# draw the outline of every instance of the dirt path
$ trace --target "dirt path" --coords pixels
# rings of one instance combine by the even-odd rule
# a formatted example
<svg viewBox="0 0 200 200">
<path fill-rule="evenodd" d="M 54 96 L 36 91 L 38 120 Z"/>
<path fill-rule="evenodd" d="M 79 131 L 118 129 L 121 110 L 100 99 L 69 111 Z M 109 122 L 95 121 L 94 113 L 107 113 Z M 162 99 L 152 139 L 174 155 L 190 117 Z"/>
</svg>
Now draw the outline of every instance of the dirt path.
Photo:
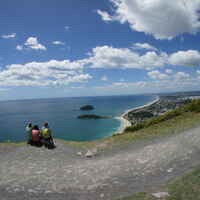
<svg viewBox="0 0 200 200">
<path fill-rule="evenodd" d="M 83 200 L 114 199 L 122 196 L 126 196 L 141 191 L 153 191 L 157 190 L 159 185 L 163 184 L 175 177 L 180 175 L 200 165 L 200 127 L 175 136 L 159 138 L 149 141 L 142 141 L 122 149 L 99 155 L 93 158 L 80 157 L 76 155 L 76 150 L 66 146 L 62 142 L 58 141 L 56 150 L 48 150 L 44 148 L 37 148 L 25 146 L 8 149 L 4 152 L 0 147 L 0 188 L 1 200 L 19 200 L 26 199 L 57 200 L 75 200 L 79 199 Z"/>
</svg>

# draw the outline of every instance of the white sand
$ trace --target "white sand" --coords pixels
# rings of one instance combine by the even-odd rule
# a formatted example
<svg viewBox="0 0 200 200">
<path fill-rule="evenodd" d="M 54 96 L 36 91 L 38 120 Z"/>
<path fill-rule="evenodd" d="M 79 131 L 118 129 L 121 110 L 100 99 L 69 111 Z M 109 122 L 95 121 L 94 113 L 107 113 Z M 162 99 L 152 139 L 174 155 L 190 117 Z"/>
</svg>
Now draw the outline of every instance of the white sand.
<svg viewBox="0 0 200 200">
<path fill-rule="evenodd" d="M 158 95 L 156 99 L 156 100 L 153 101 L 147 104 L 146 104 L 143 106 L 136 107 L 128 110 L 119 117 L 117 117 L 115 118 L 121 121 L 121 125 L 118 131 L 116 132 L 119 133 L 123 133 L 126 128 L 130 126 L 131 126 L 131 122 L 126 119 L 125 120 L 125 115 L 129 114 L 128 113 L 138 109 L 144 108 L 149 106 L 155 103 L 160 99 Z"/>
</svg>

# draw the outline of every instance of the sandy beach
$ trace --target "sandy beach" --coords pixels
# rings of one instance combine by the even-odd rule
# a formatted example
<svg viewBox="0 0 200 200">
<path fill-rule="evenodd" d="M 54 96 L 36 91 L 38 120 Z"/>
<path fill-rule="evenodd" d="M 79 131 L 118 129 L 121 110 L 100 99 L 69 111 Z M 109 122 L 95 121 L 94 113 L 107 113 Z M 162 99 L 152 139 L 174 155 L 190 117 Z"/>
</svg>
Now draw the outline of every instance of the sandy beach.
<svg viewBox="0 0 200 200">
<path fill-rule="evenodd" d="M 126 128 L 132 125 L 131 124 L 125 117 L 129 112 L 132 112 L 138 109 L 144 108 L 149 106 L 159 101 L 160 99 L 158 95 L 156 99 L 156 100 L 153 101 L 149 103 L 142 106 L 136 107 L 128 110 L 124 112 L 121 116 L 116 118 L 117 119 L 121 121 L 121 124 L 119 130 L 118 129 L 117 133 L 123 133 Z"/>
</svg>

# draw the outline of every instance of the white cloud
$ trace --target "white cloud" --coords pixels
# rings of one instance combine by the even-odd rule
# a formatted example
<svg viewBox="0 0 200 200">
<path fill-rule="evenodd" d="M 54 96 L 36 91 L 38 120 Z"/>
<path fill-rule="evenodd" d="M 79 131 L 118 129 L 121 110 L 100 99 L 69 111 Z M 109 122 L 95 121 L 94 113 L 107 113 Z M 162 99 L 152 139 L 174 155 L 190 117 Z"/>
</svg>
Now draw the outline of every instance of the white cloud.
<svg viewBox="0 0 200 200">
<path fill-rule="evenodd" d="M 134 49 L 141 49 L 152 50 L 156 51 L 159 50 L 155 47 L 147 43 L 135 43 L 133 46 Z"/>
<path fill-rule="evenodd" d="M 114 82 L 112 85 L 112 86 L 117 87 L 128 87 L 130 85 L 128 83 L 120 82 Z"/>
<path fill-rule="evenodd" d="M 74 82 L 84 82 L 92 78 L 89 74 L 84 74 L 83 72 L 83 68 L 84 62 L 81 61 L 71 62 L 67 60 L 59 61 L 55 60 L 51 60 L 47 62 L 34 62 L 23 64 L 14 64 L 6 66 L 3 70 L 0 71 L 0 86 L 37 86 L 60 85 L 65 85 Z"/>
<path fill-rule="evenodd" d="M 175 74 L 175 78 L 178 79 L 186 79 L 190 77 L 190 75 L 184 72 L 178 72 Z"/>
<path fill-rule="evenodd" d="M 167 58 L 167 54 L 164 53 L 158 54 L 155 52 L 151 51 L 141 55 L 136 52 L 132 51 L 131 49 L 125 48 L 115 48 L 108 46 L 100 46 L 102 47 L 97 47 L 92 50 L 92 53 L 90 53 L 90 58 L 87 59 L 88 65 L 89 63 L 92 68 L 130 68 L 145 69 L 149 70 L 154 68 L 161 67 L 166 63 Z"/>
<path fill-rule="evenodd" d="M 67 81 L 69 82 L 67 83 L 73 82 L 77 83 L 86 82 L 90 79 L 92 79 L 92 76 L 88 74 L 80 74 L 75 76 L 69 77 Z M 62 85 L 62 82 L 61 83 Z"/>
<path fill-rule="evenodd" d="M 168 55 L 167 53 L 163 52 L 159 52 L 151 50 L 144 53 L 139 53 L 133 49 L 129 48 L 116 48 L 109 46 L 98 46 L 92 49 L 91 53 L 89 53 L 89 58 L 84 60 L 93 68 L 123 68 L 121 69 L 131 68 L 151 70 L 156 68 L 163 67 L 166 65 L 183 66 L 193 66 L 195 67 L 200 66 L 200 52 L 195 50 L 181 51 L 176 52 Z M 167 75 L 174 72 L 170 69 L 166 69 Z M 139 46 L 144 46 L 142 45 L 136 45 Z"/>
<path fill-rule="evenodd" d="M 187 51 L 179 51 L 175 53 L 172 54 L 169 59 L 169 63 L 173 65 L 186 66 L 199 66 L 200 64 L 200 52 L 199 52 L 195 50 L 189 50 Z"/>
<path fill-rule="evenodd" d="M 65 45 L 65 43 L 61 41 L 53 41 L 52 44 L 57 45 Z"/>
<path fill-rule="evenodd" d="M 36 50 L 47 50 L 45 46 L 39 43 L 37 37 L 29 37 L 26 41 L 24 45 L 29 48 Z"/>
<path fill-rule="evenodd" d="M 148 71 L 148 75 L 150 78 L 158 80 L 169 79 L 169 76 L 166 74 L 162 73 L 157 70 L 149 72 Z"/>
<path fill-rule="evenodd" d="M 200 70 L 197 70 L 197 74 L 200 74 Z"/>
<path fill-rule="evenodd" d="M 168 74 L 172 74 L 173 72 L 174 71 L 170 69 L 166 69 L 165 72 Z"/>
<path fill-rule="evenodd" d="M 100 10 L 97 10 L 97 12 L 101 17 L 103 21 L 112 21 L 113 19 L 108 13 Z"/>
<path fill-rule="evenodd" d="M 68 26 L 66 26 L 64 27 L 66 31 L 69 31 L 70 27 Z"/>
<path fill-rule="evenodd" d="M 105 12 L 103 16 L 107 16 L 105 19 L 102 17 L 103 20 L 110 19 L 118 21 L 123 24 L 126 23 L 130 24 L 131 29 L 140 32 L 144 32 L 144 33 L 153 35 L 157 39 L 171 39 L 175 37 L 184 33 L 189 33 L 193 34 L 199 31 L 200 25 L 199 19 L 200 1 L 198 0 L 187 1 L 183 0 L 170 0 L 166 1 L 162 0 L 110 0 L 114 6 L 114 15 L 112 16 Z"/>
<path fill-rule="evenodd" d="M 160 71 L 156 70 L 154 71 L 152 71 L 147 73 L 150 78 L 157 80 L 167 80 L 165 79 L 176 80 L 186 79 L 190 78 L 190 75 L 188 73 L 182 72 L 178 72 L 174 74 L 173 75 L 171 71 L 169 76 L 169 74 L 161 73 Z"/>
<path fill-rule="evenodd" d="M 107 76 L 102 76 L 101 79 L 103 81 L 108 81 L 108 80 Z"/>
<path fill-rule="evenodd" d="M 13 34 L 3 35 L 2 34 L 2 38 L 7 39 L 15 38 L 16 37 L 16 33 L 11 33 Z"/>
<path fill-rule="evenodd" d="M 60 85 L 67 84 L 71 82 L 79 82 L 86 81 L 92 78 L 89 74 L 83 72 L 84 68 L 104 68 L 131 69 L 152 70 L 147 73 L 150 78 L 156 81 L 173 80 L 183 80 L 185 81 L 189 79 L 191 80 L 190 74 L 183 72 L 179 72 L 175 73 L 172 69 L 167 69 L 163 72 L 158 71 L 157 69 L 169 64 L 177 66 L 181 64 L 185 66 L 197 66 L 198 62 L 198 57 L 200 53 L 197 51 L 191 50 L 183 52 L 183 51 L 174 53 L 170 55 L 162 52 L 150 51 L 143 53 L 139 53 L 130 48 L 116 48 L 108 46 L 100 46 L 95 48 L 89 53 L 87 58 L 80 60 L 71 61 L 67 60 L 59 61 L 55 60 L 51 60 L 47 62 L 32 62 L 24 64 L 12 64 L 7 66 L 0 71 L 0 86 L 29 85 Z M 123 80 L 118 81 L 117 85 L 124 85 L 129 84 Z M 34 40 L 32 41 L 29 40 L 27 44 L 31 45 L 35 45 L 37 43 Z M 16 49 L 20 50 L 27 47 L 18 45 Z M 106 81 L 109 79 L 104 75 L 100 80 Z M 139 84 L 144 86 L 144 81 Z"/>
<path fill-rule="evenodd" d="M 23 46 L 22 45 L 18 45 L 17 44 L 16 49 L 20 51 L 23 50 Z"/>
<path fill-rule="evenodd" d="M 195 90 L 199 89 L 200 81 L 198 77 L 183 79 L 177 79 L 174 75 L 171 79 L 167 79 L 148 81 L 130 82 L 122 83 L 116 82 L 111 84 L 103 87 L 94 87 L 100 92 L 108 94 L 116 94 L 145 93 L 151 93 L 168 92 L 187 91 L 191 90 Z"/>
</svg>

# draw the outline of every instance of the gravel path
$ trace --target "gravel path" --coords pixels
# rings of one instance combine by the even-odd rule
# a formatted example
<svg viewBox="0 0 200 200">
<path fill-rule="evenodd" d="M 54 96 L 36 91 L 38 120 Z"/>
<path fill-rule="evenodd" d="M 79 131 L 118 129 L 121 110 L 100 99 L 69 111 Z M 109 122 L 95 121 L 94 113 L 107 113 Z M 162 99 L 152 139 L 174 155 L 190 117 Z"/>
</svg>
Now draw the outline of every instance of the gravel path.
<svg viewBox="0 0 200 200">
<path fill-rule="evenodd" d="M 48 150 L 44 148 L 38 148 L 27 146 L 17 147 L 4 151 L 0 146 L 0 188 L 1 200 L 20 200 L 24 199 L 43 200 L 65 200 L 75 200 L 79 199 L 83 200 L 114 199 L 121 196 L 125 196 L 142 191 L 153 191 L 158 190 L 159 186 L 180 175 L 191 170 L 191 169 L 200 165 L 200 161 L 199 157 L 200 151 L 200 128 L 196 128 L 184 133 L 178 135 L 159 138 L 149 141 L 141 141 L 120 149 L 98 155 L 92 158 L 88 158 L 77 156 L 77 151 L 65 145 L 60 141 L 56 141 L 57 148 L 53 150 Z"/>
</svg>

